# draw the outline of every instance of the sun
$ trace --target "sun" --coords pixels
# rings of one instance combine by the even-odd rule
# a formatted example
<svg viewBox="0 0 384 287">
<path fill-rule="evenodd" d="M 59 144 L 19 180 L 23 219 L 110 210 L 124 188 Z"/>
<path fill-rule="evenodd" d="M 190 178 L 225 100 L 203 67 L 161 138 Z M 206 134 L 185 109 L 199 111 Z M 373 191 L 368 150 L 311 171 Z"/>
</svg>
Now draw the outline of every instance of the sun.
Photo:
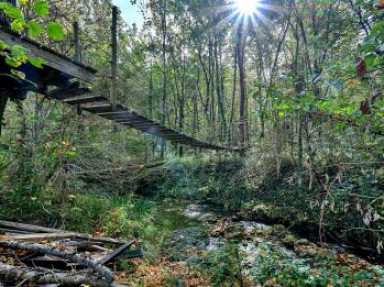
<svg viewBox="0 0 384 287">
<path fill-rule="evenodd" d="M 237 10 L 240 14 L 249 16 L 252 15 L 257 12 L 258 4 L 259 0 L 235 0 L 235 5 Z"/>
</svg>

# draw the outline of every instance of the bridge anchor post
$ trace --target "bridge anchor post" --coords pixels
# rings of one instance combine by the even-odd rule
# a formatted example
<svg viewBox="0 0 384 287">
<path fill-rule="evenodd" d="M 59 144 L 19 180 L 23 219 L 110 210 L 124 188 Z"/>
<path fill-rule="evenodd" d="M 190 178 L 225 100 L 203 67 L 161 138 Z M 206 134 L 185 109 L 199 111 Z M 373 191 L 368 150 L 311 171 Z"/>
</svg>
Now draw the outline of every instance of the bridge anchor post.
<svg viewBox="0 0 384 287">
<path fill-rule="evenodd" d="M 112 24 L 111 28 L 112 40 L 111 46 L 112 50 L 111 67 L 111 86 L 110 94 L 111 92 L 110 101 L 114 109 L 116 105 L 117 91 L 117 74 L 118 52 L 118 20 L 119 10 L 117 6 L 113 6 L 112 11 Z"/>
</svg>

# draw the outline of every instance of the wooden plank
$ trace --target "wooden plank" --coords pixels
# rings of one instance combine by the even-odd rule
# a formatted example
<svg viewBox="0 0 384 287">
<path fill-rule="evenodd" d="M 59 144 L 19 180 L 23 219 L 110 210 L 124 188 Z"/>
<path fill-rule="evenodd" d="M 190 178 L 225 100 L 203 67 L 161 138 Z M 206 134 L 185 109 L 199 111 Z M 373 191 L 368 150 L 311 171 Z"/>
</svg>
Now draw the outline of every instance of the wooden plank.
<svg viewBox="0 0 384 287">
<path fill-rule="evenodd" d="M 123 115 L 121 116 L 125 115 L 129 115 L 126 110 L 110 110 L 112 111 L 103 112 L 98 114 L 99 116 L 104 117 L 112 116 Z"/>
<path fill-rule="evenodd" d="M 185 139 L 180 137 L 175 137 L 171 139 L 173 140 L 171 141 L 176 142 L 185 142 Z M 165 137 L 164 137 L 162 138 L 167 138 Z M 159 137 L 161 137 L 160 135 Z"/>
<path fill-rule="evenodd" d="M 137 128 L 153 127 L 156 127 L 151 123 L 145 123 L 138 121 L 139 122 L 134 122 L 120 123 L 122 124 L 131 126 Z"/>
<path fill-rule="evenodd" d="M 110 106 L 96 106 L 92 107 L 82 107 L 82 109 L 91 113 L 98 114 L 113 111 L 113 108 Z"/>
<path fill-rule="evenodd" d="M 126 118 L 136 121 L 141 122 L 152 123 L 150 124 L 156 125 L 157 123 L 148 119 L 140 117 L 137 116 L 129 113 L 127 113 L 126 116 Z"/>
<path fill-rule="evenodd" d="M 180 136 L 179 134 L 175 133 L 167 133 L 163 132 L 160 130 L 147 130 L 146 132 L 149 134 L 159 135 L 166 136 Z"/>
<path fill-rule="evenodd" d="M 126 112 L 124 112 L 120 114 L 112 114 L 103 116 L 103 117 L 116 121 L 121 121 L 119 122 L 126 121 L 138 121 L 140 120 Z"/>
<path fill-rule="evenodd" d="M 58 54 L 48 48 L 30 40 L 24 38 L 20 38 L 17 34 L 7 31 L 0 29 L 0 40 L 10 46 L 19 45 L 24 46 L 27 50 L 27 55 L 31 57 L 37 57 L 42 58 L 47 61 L 46 65 L 54 69 L 62 72 L 66 74 L 75 78 L 90 82 L 94 79 L 96 71 L 83 65 L 76 63 L 70 59 L 64 56 Z"/>
<path fill-rule="evenodd" d="M 187 139 L 186 138 L 176 134 L 172 135 L 159 134 L 160 137 L 163 137 L 168 139 L 179 138 L 183 138 L 185 140 L 189 140 Z"/>
<path fill-rule="evenodd" d="M 60 88 L 56 89 L 55 89 L 46 94 L 47 97 L 52 98 L 59 100 L 64 100 L 80 96 L 91 92 L 91 90 L 87 88 L 64 89 L 63 89 Z"/>
<path fill-rule="evenodd" d="M 136 123 L 142 123 L 142 121 L 132 118 L 126 117 L 120 117 L 116 118 L 113 118 L 114 121 L 123 125 L 125 124 Z"/>
<path fill-rule="evenodd" d="M 135 128 L 140 125 L 148 126 L 149 127 L 153 127 L 153 125 L 149 123 L 144 123 L 140 121 L 127 121 L 123 122 L 118 122 L 118 123 L 126 126 L 135 127 Z"/>
<path fill-rule="evenodd" d="M 108 101 L 106 98 L 99 96 L 95 96 L 97 97 L 89 97 L 85 98 L 75 99 L 66 100 L 65 103 L 67 103 L 71 105 L 77 105 L 89 103 L 95 103 L 99 102 Z"/>
<path fill-rule="evenodd" d="M 131 247 L 135 242 L 136 241 L 130 241 L 132 242 L 128 242 L 122 245 L 117 249 L 113 252 L 109 254 L 103 258 L 98 262 L 100 265 L 104 265 L 109 263 L 117 258 L 123 253 Z"/>
</svg>

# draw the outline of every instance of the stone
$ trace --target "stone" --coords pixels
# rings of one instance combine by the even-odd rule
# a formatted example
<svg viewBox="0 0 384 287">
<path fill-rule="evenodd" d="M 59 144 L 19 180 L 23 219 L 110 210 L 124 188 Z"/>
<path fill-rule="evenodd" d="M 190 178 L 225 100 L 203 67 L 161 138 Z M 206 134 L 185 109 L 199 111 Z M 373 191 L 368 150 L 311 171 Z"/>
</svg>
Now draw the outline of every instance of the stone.
<svg viewBox="0 0 384 287">
<path fill-rule="evenodd" d="M 310 244 L 309 240 L 305 239 L 298 239 L 300 240 L 296 240 L 295 245 L 308 245 Z"/>
<path fill-rule="evenodd" d="M 210 231 L 210 236 L 215 237 L 219 237 L 224 235 L 224 231 L 220 228 L 216 228 Z"/>
<path fill-rule="evenodd" d="M 319 251 L 317 245 L 312 243 L 307 244 L 309 245 L 296 245 L 295 244 L 294 249 L 299 255 L 312 256 L 318 255 Z"/>
<path fill-rule="evenodd" d="M 234 224 L 230 224 L 224 228 L 224 237 L 229 240 L 236 241 L 240 241 L 244 239 L 245 235 L 245 228 L 242 223 L 238 223 Z"/>
<path fill-rule="evenodd" d="M 282 234 L 286 232 L 286 229 L 284 225 L 278 224 L 276 224 L 272 226 L 272 233 L 277 235 Z"/>
<path fill-rule="evenodd" d="M 282 240 L 283 244 L 290 247 L 293 247 L 295 243 L 296 239 L 294 235 L 292 234 L 286 234 L 284 238 Z"/>
<path fill-rule="evenodd" d="M 241 221 L 241 218 L 239 216 L 235 215 L 234 214 L 231 218 L 232 222 L 237 222 Z"/>
<path fill-rule="evenodd" d="M 198 217 L 198 220 L 212 224 L 217 222 L 218 221 L 218 217 L 215 215 L 211 213 L 205 213 Z"/>
</svg>

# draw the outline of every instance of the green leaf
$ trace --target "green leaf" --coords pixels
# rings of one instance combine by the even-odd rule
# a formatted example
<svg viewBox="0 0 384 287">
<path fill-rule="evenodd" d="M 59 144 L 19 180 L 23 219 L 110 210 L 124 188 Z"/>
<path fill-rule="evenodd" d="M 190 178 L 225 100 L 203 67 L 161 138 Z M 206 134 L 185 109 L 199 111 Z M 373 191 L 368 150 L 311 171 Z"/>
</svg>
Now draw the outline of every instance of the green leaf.
<svg viewBox="0 0 384 287">
<path fill-rule="evenodd" d="M 28 32 L 30 36 L 34 37 L 38 36 L 42 33 L 43 29 L 41 25 L 35 21 L 31 21 L 27 24 L 28 30 Z"/>
<path fill-rule="evenodd" d="M 19 9 L 8 3 L 4 2 L 0 2 L 0 10 L 3 10 L 6 15 L 11 18 L 17 20 L 23 20 L 23 15 L 20 9 Z"/>
<path fill-rule="evenodd" d="M 5 50 L 9 48 L 9 46 L 5 43 L 2 41 L 0 41 L 0 50 Z"/>
<path fill-rule="evenodd" d="M 12 48 L 12 56 L 15 57 L 19 58 L 26 59 L 27 56 L 26 55 L 27 51 L 23 46 L 19 45 L 13 45 Z"/>
<path fill-rule="evenodd" d="M 9 57 L 6 57 L 5 61 L 7 65 L 11 67 L 16 68 L 22 65 L 23 63 L 14 58 L 7 56 Z"/>
<path fill-rule="evenodd" d="M 11 25 L 12 30 L 17 31 L 15 32 L 20 32 L 24 29 L 25 23 L 25 21 L 23 20 L 14 20 Z"/>
<path fill-rule="evenodd" d="M 64 154 L 71 157 L 75 157 L 77 155 L 76 152 L 68 151 L 66 152 L 64 152 Z"/>
<path fill-rule="evenodd" d="M 43 17 L 47 15 L 49 10 L 48 7 L 48 2 L 43 0 L 42 0 L 35 2 L 33 9 L 38 16 Z"/>
<path fill-rule="evenodd" d="M 28 59 L 29 63 L 38 68 L 43 69 L 44 67 L 42 66 L 48 62 L 46 60 L 41 58 L 37 58 L 29 57 Z"/>
<path fill-rule="evenodd" d="M 18 67 L 26 62 L 28 57 L 27 56 L 26 54 L 27 50 L 23 47 L 19 45 L 16 45 L 12 46 L 12 52 L 10 56 L 6 56 L 6 64 L 12 67 Z"/>
<path fill-rule="evenodd" d="M 376 58 L 376 54 L 374 53 L 369 53 L 364 56 L 364 60 L 366 64 L 368 67 L 372 67 L 374 64 Z"/>
<path fill-rule="evenodd" d="M 50 38 L 54 40 L 63 40 L 65 36 L 63 28 L 59 23 L 55 22 L 48 22 L 47 27 L 47 33 Z"/>
</svg>

